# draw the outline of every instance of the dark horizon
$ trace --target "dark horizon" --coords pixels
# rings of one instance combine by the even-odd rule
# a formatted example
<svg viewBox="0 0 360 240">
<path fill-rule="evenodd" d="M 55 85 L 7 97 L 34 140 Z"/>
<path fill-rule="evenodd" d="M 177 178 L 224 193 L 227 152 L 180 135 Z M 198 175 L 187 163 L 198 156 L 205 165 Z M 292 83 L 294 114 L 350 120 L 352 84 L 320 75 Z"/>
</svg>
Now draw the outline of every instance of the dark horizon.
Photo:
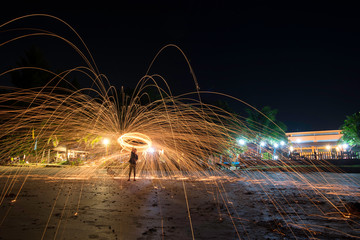
<svg viewBox="0 0 360 240">
<path fill-rule="evenodd" d="M 201 90 L 226 93 L 238 98 L 260 109 L 266 105 L 279 110 L 277 118 L 288 126 L 288 132 L 297 131 L 338 129 L 347 116 L 359 111 L 360 96 L 357 92 L 359 75 L 360 49 L 359 45 L 360 33 L 358 27 L 360 20 L 355 7 L 350 5 L 322 4 L 301 5 L 292 3 L 282 4 L 261 3 L 237 5 L 227 2 L 217 3 L 213 2 L 189 1 L 178 4 L 163 2 L 123 2 L 120 7 L 109 5 L 85 5 L 77 7 L 61 4 L 55 8 L 49 3 L 41 2 L 23 3 L 3 8 L 0 20 L 1 24 L 16 17 L 32 13 L 47 13 L 63 19 L 78 31 L 92 53 L 101 73 L 105 74 L 116 87 L 127 86 L 131 87 L 144 75 L 152 59 L 160 48 L 170 43 L 177 45 L 185 52 L 190 61 L 196 75 Z M 41 46 L 55 69 L 64 69 L 84 64 L 79 57 L 59 40 L 48 38 L 31 38 L 0 47 L 0 54 L 7 57 L 1 60 L 1 72 L 14 65 L 32 43 Z M 151 72 L 163 75 L 176 94 L 196 90 L 191 75 L 181 54 L 173 48 L 169 48 L 159 58 Z M 39 25 L 74 40 L 75 38 L 63 25 L 41 18 L 30 20 L 32 28 Z M 241 112 L 245 105 L 230 102 L 230 106 L 236 111 Z"/>
</svg>

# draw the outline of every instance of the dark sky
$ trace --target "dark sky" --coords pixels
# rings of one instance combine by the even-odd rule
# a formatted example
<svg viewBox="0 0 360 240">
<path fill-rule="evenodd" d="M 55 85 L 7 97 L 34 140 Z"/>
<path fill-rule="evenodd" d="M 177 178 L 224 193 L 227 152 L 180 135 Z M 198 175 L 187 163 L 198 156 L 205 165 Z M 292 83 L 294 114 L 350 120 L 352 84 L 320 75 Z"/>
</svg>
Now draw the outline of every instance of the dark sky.
<svg viewBox="0 0 360 240">
<path fill-rule="evenodd" d="M 338 1 L 338 5 L 326 2 L 306 4 L 301 1 L 275 4 L 270 1 L 263 2 L 251 1 L 253 5 L 224 1 L 179 1 L 119 1 L 120 5 L 104 1 L 86 2 L 79 6 L 64 2 L 53 2 L 26 1 L 26 3 L 16 2 L 16 6 L 1 7 L 0 23 L 28 13 L 48 13 L 64 20 L 74 27 L 85 41 L 95 59 L 101 73 L 105 74 L 114 86 L 133 86 L 145 73 L 152 59 L 160 48 L 170 43 L 178 45 L 186 54 L 190 60 L 201 89 L 226 93 L 241 99 L 258 108 L 268 105 L 279 110 L 277 118 L 288 126 L 288 131 L 296 131 L 338 129 L 343 122 L 346 116 L 359 111 L 360 103 L 359 85 L 360 69 L 360 17 L 357 6 Z M 7 68 L 23 55 L 25 49 L 33 43 L 42 47 L 54 68 L 65 69 L 85 64 L 74 51 L 59 40 L 48 38 L 34 38 L 7 45 L 0 48 L 1 71 Z M 181 54 L 173 48 L 164 52 L 157 61 L 151 73 L 158 73 L 164 76 L 176 94 L 195 90 L 191 75 Z M 33 27 L 40 26 L 73 40 L 80 46 L 74 35 L 63 25 L 45 18 L 38 18 L 21 23 Z M 244 108 L 243 104 L 230 102 L 231 107 L 238 111 Z"/>
</svg>

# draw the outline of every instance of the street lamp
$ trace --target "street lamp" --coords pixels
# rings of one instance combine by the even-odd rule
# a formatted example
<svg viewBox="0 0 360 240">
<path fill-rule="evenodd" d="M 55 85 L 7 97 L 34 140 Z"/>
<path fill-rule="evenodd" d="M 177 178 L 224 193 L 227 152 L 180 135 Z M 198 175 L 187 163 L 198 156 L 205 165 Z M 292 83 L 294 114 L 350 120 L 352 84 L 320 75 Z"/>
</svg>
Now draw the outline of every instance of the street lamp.
<svg viewBox="0 0 360 240">
<path fill-rule="evenodd" d="M 151 147 L 150 146 L 147 150 L 148 153 L 154 153 L 155 152 L 155 148 Z"/>
<path fill-rule="evenodd" d="M 149 161 L 154 160 L 156 159 L 154 158 L 158 156 L 156 154 L 155 156 L 156 150 L 154 147 L 148 147 L 146 150 L 146 156 L 149 156 L 145 159 L 151 160 Z M 159 155 L 160 157 L 160 154 Z"/>
<path fill-rule="evenodd" d="M 300 144 L 301 142 L 300 138 L 299 140 L 298 138 L 296 141 L 298 145 L 299 146 L 300 146 L 300 150 L 302 154 L 302 145 Z"/>
<path fill-rule="evenodd" d="M 241 146 L 245 145 L 245 143 L 246 143 L 244 139 L 239 139 L 238 142 Z"/>
<path fill-rule="evenodd" d="M 274 143 L 273 145 L 274 149 L 273 154 L 274 158 L 273 156 L 274 160 L 275 158 L 276 154 L 275 156 L 276 152 L 276 148 L 279 146 L 278 143 Z M 277 158 L 276 157 L 276 159 L 277 159 Z"/>
<path fill-rule="evenodd" d="M 266 143 L 262 141 L 261 143 L 260 141 L 260 149 L 259 153 L 261 154 L 262 148 L 263 147 L 267 144 Z"/>
<path fill-rule="evenodd" d="M 103 141 L 104 146 L 105 144 L 106 152 L 106 156 L 108 153 L 108 145 L 110 144 L 110 140 L 108 138 L 104 138 Z"/>
</svg>

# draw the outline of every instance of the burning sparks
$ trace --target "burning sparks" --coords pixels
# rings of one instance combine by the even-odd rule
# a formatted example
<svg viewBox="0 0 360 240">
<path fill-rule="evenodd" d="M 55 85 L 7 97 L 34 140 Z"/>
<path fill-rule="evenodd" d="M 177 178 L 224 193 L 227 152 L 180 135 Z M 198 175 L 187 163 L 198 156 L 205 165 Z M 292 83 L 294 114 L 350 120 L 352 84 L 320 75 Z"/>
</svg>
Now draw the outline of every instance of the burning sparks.
<svg viewBox="0 0 360 240">
<path fill-rule="evenodd" d="M 3 87 L 0 96 L 1 111 L 0 154 L 3 160 L 11 158 L 11 165 L 15 162 L 27 163 L 28 169 L 36 168 L 40 164 L 55 162 L 86 166 L 77 168 L 65 168 L 60 171 L 54 171 L 53 176 L 32 175 L 33 177 L 46 178 L 50 181 L 98 181 L 110 176 L 115 180 L 123 180 L 128 172 L 129 153 L 133 147 L 139 151 L 139 160 L 137 165 L 138 179 L 149 179 L 161 183 L 153 188 L 157 191 L 169 191 L 170 198 L 175 199 L 170 187 L 162 186 L 161 180 L 182 181 L 189 221 L 193 239 L 195 235 L 191 213 L 191 200 L 187 193 L 185 182 L 191 181 L 206 185 L 202 190 L 212 196 L 219 212 L 219 222 L 225 221 L 225 216 L 229 216 L 238 235 L 239 224 L 233 219 L 245 219 L 238 216 L 239 199 L 229 199 L 223 183 L 234 184 L 239 181 L 255 188 L 263 193 L 261 198 L 267 207 L 274 209 L 278 212 L 285 226 L 295 225 L 300 227 L 304 213 L 301 217 L 296 211 L 301 208 L 301 201 L 284 195 L 283 190 L 289 188 L 296 189 L 298 195 L 325 216 L 320 203 L 327 203 L 333 210 L 332 215 L 340 215 L 347 219 L 352 216 L 344 206 L 344 196 L 358 200 L 359 193 L 353 190 L 357 185 L 345 178 L 341 180 L 339 185 L 329 183 L 330 176 L 320 172 L 310 173 L 305 169 L 291 165 L 285 157 L 285 142 L 273 143 L 262 141 L 258 143 L 250 141 L 258 133 L 249 129 L 249 123 L 242 118 L 210 104 L 201 101 L 201 95 L 211 93 L 198 91 L 180 96 L 173 96 L 167 82 L 161 76 L 146 74 L 138 83 L 133 93 L 129 95 L 122 89 L 118 91 L 112 86 L 105 85 L 108 81 L 103 75 L 99 74 L 90 54 L 81 52 L 80 54 L 88 65 L 84 67 L 76 67 L 60 73 L 54 73 L 44 69 L 30 68 L 50 74 L 49 84 L 41 88 L 23 89 Z M 14 188 L 17 179 L 24 178 L 23 183 L 17 195 L 31 173 L 20 167 L 12 174 L 3 173 L 8 178 L 0 196 L 1 204 Z M 72 72 L 80 73 L 96 87 L 77 90 L 61 87 L 61 83 L 68 82 Z M 149 99 L 149 89 L 156 91 L 160 98 L 156 100 Z M 78 216 L 82 190 L 81 186 L 74 216 Z M 0 77 L 13 72 L 30 69 L 22 67 L 3 72 Z M 280 136 L 279 132 L 268 130 L 267 134 L 275 140 Z M 260 157 L 264 154 L 272 154 L 265 161 Z M 308 225 L 306 229 L 309 238 L 313 233 Z M 47 30 L 42 30 L 36 34 L 50 34 Z M 282 174 L 267 174 L 271 169 Z M 12 23 L 0 25 L 1 30 Z M 280 235 L 285 234 L 278 229 L 274 229 Z M 284 205 L 292 205 L 285 211 Z M 80 48 L 71 44 L 78 52 Z M 198 85 L 195 76 L 193 81 Z M 6 42 L 17 40 L 12 38 Z"/>
</svg>

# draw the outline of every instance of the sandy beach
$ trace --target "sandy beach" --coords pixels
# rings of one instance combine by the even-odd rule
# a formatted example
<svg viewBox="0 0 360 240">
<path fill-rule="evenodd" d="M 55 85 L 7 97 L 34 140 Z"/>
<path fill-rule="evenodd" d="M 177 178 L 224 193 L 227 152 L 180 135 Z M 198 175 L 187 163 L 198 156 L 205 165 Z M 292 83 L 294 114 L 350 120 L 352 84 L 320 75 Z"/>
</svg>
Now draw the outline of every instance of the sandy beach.
<svg viewBox="0 0 360 240">
<path fill-rule="evenodd" d="M 359 221 L 354 210 L 353 215 L 345 217 L 338 212 L 346 212 L 345 204 L 356 201 L 359 197 L 358 174 L 345 174 L 327 173 L 326 177 L 322 176 L 320 180 L 332 178 L 331 184 L 320 181 L 319 173 L 298 176 L 282 173 L 271 173 L 243 172 L 236 176 L 209 177 L 204 178 L 163 179 L 138 177 L 136 181 L 128 182 L 126 177 L 108 173 L 105 169 L 96 170 L 95 174 L 88 175 L 80 174 L 81 167 L 67 168 L 28 168 L 0 167 L 0 178 L 2 203 L 0 207 L 0 239 L 353 239 L 360 238 Z M 309 185 L 306 179 L 314 183 Z"/>
</svg>

